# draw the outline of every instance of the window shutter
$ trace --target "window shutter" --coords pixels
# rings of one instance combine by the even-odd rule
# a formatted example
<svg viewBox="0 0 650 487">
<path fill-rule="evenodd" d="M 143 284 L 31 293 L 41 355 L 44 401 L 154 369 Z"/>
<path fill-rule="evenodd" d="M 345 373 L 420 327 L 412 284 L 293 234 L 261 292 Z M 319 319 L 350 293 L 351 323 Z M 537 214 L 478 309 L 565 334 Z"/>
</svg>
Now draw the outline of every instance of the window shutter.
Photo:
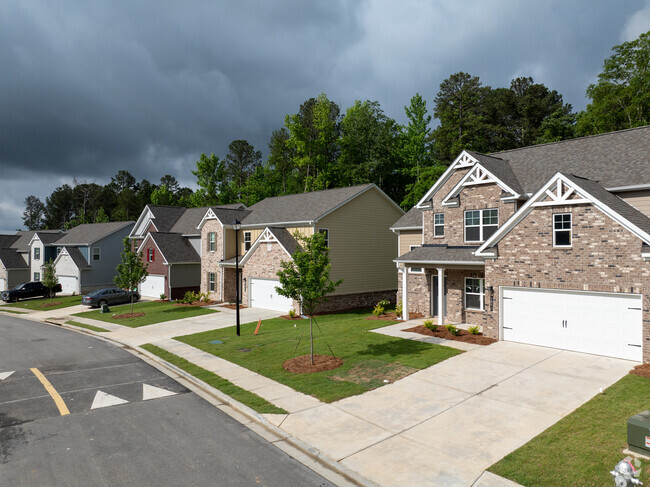
<svg viewBox="0 0 650 487">
<path fill-rule="evenodd" d="M 155 249 L 152 248 L 151 251 L 151 261 L 153 262 L 155 259 Z"/>
</svg>

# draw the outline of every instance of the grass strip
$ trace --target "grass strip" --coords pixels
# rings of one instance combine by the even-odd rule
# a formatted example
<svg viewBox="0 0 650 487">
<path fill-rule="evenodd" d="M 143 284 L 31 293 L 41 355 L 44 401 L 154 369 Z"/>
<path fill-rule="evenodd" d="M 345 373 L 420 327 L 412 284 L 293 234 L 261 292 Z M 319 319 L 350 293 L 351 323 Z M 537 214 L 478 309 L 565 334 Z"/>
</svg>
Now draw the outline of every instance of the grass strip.
<svg viewBox="0 0 650 487">
<path fill-rule="evenodd" d="M 103 313 L 99 310 L 92 310 L 74 314 L 76 316 L 117 324 L 133 328 L 164 322 L 170 321 L 218 312 L 219 311 L 197 306 L 179 306 L 175 304 L 167 302 L 162 303 L 161 302 L 138 302 L 134 304 L 133 309 L 134 313 L 143 313 L 143 316 L 116 319 L 113 315 L 118 315 L 130 313 L 131 309 L 130 304 L 115 306 L 110 306 L 111 313 Z"/>
<path fill-rule="evenodd" d="M 64 322 L 67 324 L 86 329 L 97 332 L 109 332 L 109 330 L 94 326 L 71 320 Z"/>
<path fill-rule="evenodd" d="M 648 409 L 650 394 L 650 379 L 634 375 L 628 375 L 562 419 L 539 435 L 492 466 L 487 470 L 525 486 L 565 486 L 598 487 L 614 484 L 610 472 L 619 461 L 626 457 L 621 451 L 627 447 L 627 421 L 630 416 Z M 644 461 L 641 465 L 641 479 L 646 486 L 650 480 L 650 462 Z"/>
<path fill-rule="evenodd" d="M 144 344 L 142 348 L 158 356 L 164 360 L 178 367 L 191 375 L 217 389 L 259 413 L 278 414 L 288 414 L 285 410 L 276 406 L 259 396 L 242 388 L 235 385 L 229 381 L 178 356 L 152 344 Z"/>
<path fill-rule="evenodd" d="M 0 307 L 0 311 L 7 313 L 18 314 L 28 314 L 28 313 L 23 311 L 19 311 L 7 309 L 1 309 Z"/>
</svg>

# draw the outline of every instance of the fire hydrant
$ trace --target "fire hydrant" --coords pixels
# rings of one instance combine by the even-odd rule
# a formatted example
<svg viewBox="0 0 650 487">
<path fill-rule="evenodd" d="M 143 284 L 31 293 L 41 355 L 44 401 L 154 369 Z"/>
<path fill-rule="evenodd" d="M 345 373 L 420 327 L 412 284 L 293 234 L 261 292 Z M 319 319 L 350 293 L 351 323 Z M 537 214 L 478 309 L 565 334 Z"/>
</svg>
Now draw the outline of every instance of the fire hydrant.
<svg viewBox="0 0 650 487">
<path fill-rule="evenodd" d="M 644 485 L 638 478 L 640 471 L 637 471 L 629 460 L 626 459 L 619 462 L 610 473 L 614 477 L 615 487 L 630 487 L 636 485 Z"/>
</svg>

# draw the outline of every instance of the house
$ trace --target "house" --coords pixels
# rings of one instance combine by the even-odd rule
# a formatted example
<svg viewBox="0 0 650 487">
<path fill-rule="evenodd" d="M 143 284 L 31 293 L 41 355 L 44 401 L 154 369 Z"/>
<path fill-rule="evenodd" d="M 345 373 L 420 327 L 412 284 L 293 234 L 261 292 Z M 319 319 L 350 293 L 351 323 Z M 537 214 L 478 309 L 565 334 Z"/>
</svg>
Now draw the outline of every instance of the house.
<svg viewBox="0 0 650 487">
<path fill-rule="evenodd" d="M 405 318 L 413 311 L 436 317 L 440 323 L 454 322 L 481 325 L 487 337 L 640 361 L 650 361 L 650 126 L 485 155 L 465 149 L 415 206 L 391 227 L 398 236 L 399 250 L 396 260 L 400 285 L 397 295 L 402 302 Z"/>
<path fill-rule="evenodd" d="M 116 267 L 120 263 L 124 237 L 128 236 L 135 222 L 126 222 L 116 222 L 85 224 L 75 226 L 48 243 L 38 231 L 32 238 L 31 247 L 34 258 L 32 262 L 32 270 L 36 276 L 35 272 L 41 272 L 42 266 L 49 258 L 54 258 L 55 272 L 64 293 L 70 293 L 83 294 L 98 288 L 114 286 L 114 278 L 116 274 Z M 35 256 L 40 247 L 42 259 L 37 260 Z"/>
<path fill-rule="evenodd" d="M 268 198 L 246 209 L 230 209 L 208 208 L 199 226 L 201 233 L 201 290 L 220 302 L 235 300 L 237 281 L 240 288 L 241 301 L 244 305 L 285 311 L 293 308 L 299 311 L 298 304 L 278 294 L 275 288 L 280 285 L 277 276 L 281 261 L 289 261 L 298 245 L 294 233 L 308 236 L 318 232 L 324 233 L 330 250 L 331 266 L 330 278 L 335 281 L 343 278 L 343 282 L 322 306 L 321 311 L 339 310 L 373 305 L 383 299 L 394 300 L 397 283 L 391 261 L 397 249 L 396 237 L 387 228 L 404 212 L 373 183 L 358 186 Z M 236 255 L 240 271 L 239 280 L 235 277 Z"/>
<path fill-rule="evenodd" d="M 31 265 L 30 242 L 36 231 L 19 231 L 13 235 L 0 235 L 0 291 L 12 288 L 19 284 L 28 282 L 34 278 L 31 272 Z M 60 235 L 62 232 L 58 231 L 41 231 L 44 240 L 48 240 L 51 237 L 46 235 Z"/>
<path fill-rule="evenodd" d="M 147 265 L 149 275 L 140 286 L 141 296 L 159 299 L 162 294 L 172 299 L 179 299 L 188 291 L 200 292 L 201 283 L 201 232 L 198 227 L 208 208 L 190 208 L 156 205 L 146 205 L 129 235 L 134 243 L 134 249 L 139 250 L 142 259 Z M 241 203 L 215 207 L 215 209 L 227 211 L 245 208 Z"/>
</svg>

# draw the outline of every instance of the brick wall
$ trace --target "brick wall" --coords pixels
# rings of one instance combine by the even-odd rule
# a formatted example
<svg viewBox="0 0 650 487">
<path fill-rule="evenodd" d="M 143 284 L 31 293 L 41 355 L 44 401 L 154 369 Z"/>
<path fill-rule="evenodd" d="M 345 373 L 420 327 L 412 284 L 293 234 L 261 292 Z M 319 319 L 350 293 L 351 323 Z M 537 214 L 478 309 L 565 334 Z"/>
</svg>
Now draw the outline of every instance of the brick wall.
<svg viewBox="0 0 650 487">
<path fill-rule="evenodd" d="M 222 270 L 217 264 L 223 259 L 223 229 L 219 221 L 215 219 L 210 219 L 205 221 L 201 231 L 201 244 L 202 248 L 201 255 L 201 279 L 200 290 L 209 294 L 210 299 L 217 300 L 221 300 Z M 216 245 L 214 253 L 208 250 L 209 239 L 207 235 L 211 232 L 216 232 Z M 209 271 L 215 273 L 215 290 L 211 292 L 209 289 L 208 275 Z M 224 302 L 229 300 L 224 297 Z"/>
<path fill-rule="evenodd" d="M 168 280 L 168 267 L 164 264 L 164 260 L 162 255 L 152 239 L 149 239 L 145 245 L 140 249 L 142 253 L 142 260 L 147 264 L 147 270 L 149 275 L 161 275 L 165 277 L 165 289 L 164 293 L 169 297 L 171 295 Z M 154 249 L 154 262 L 148 262 L 149 249 Z"/>
</svg>

